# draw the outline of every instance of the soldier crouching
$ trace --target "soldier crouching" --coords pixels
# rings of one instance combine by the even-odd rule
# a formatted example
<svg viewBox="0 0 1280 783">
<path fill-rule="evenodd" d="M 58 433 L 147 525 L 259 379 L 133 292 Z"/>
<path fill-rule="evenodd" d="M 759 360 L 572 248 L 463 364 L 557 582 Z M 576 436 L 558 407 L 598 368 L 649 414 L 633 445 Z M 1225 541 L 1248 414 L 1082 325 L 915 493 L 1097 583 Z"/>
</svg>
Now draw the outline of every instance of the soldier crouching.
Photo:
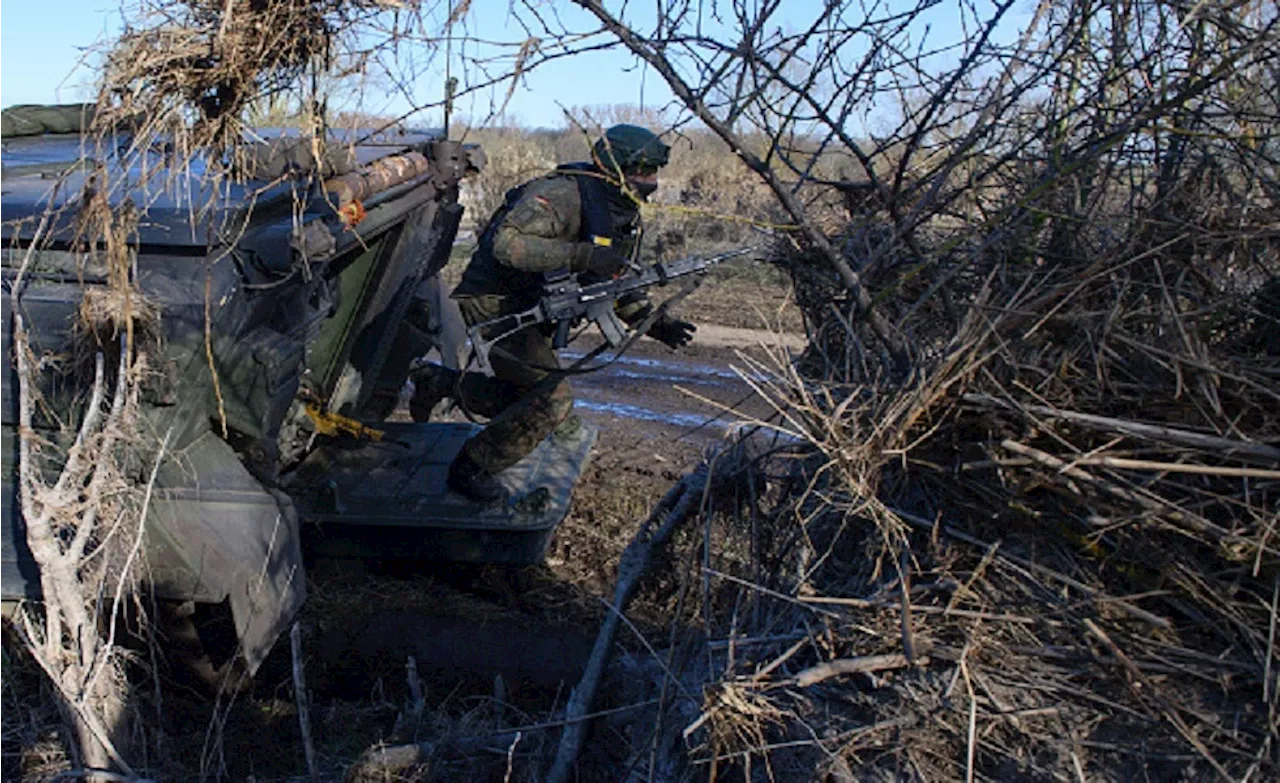
<svg viewBox="0 0 1280 783">
<path fill-rule="evenodd" d="M 452 295 L 469 327 L 534 307 L 541 296 L 546 273 L 569 271 L 580 274 L 580 279 L 608 279 L 625 270 L 638 251 L 640 203 L 657 189 L 657 171 L 668 162 L 669 147 L 649 130 L 630 125 L 615 125 L 592 147 L 593 162 L 562 165 L 552 172 L 512 189 L 481 234 L 474 254 Z M 487 427 L 467 441 L 451 465 L 448 476 L 448 488 L 474 500 L 488 503 L 503 498 L 504 490 L 495 476 L 527 455 L 569 415 L 574 401 L 568 382 L 561 373 L 553 344 L 554 324 L 523 329 L 494 344 L 490 357 L 494 375 L 462 374 L 432 364 L 414 374 L 415 394 L 409 406 L 415 419 L 424 421 L 440 399 L 455 394 L 464 409 L 490 419 Z M 689 343 L 695 326 L 664 314 L 649 328 L 648 335 L 675 349 Z M 638 295 L 618 304 L 617 315 L 630 326 L 638 324 L 653 311 L 648 299 Z"/>
</svg>

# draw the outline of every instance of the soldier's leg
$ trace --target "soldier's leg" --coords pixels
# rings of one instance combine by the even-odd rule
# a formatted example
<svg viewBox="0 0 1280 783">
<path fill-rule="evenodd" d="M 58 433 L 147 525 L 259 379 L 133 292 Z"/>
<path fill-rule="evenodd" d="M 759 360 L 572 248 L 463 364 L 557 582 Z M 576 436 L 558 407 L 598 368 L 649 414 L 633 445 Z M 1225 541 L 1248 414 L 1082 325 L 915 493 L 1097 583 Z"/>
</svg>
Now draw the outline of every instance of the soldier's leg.
<svg viewBox="0 0 1280 783">
<path fill-rule="evenodd" d="M 517 400 L 493 417 L 487 427 L 466 443 L 462 453 L 474 466 L 491 475 L 503 471 L 527 455 L 569 415 L 573 405 L 572 393 L 568 382 L 562 378 L 549 377 L 548 369 L 559 366 L 549 335 L 537 329 L 526 329 L 502 342 L 506 355 L 494 354 L 492 362 L 497 379 L 523 392 Z"/>
<path fill-rule="evenodd" d="M 443 398 L 454 399 L 469 414 L 492 419 L 514 404 L 545 375 L 545 371 L 529 371 L 522 362 L 503 360 L 506 355 L 523 355 L 528 329 L 497 342 L 491 359 L 497 376 L 489 376 L 477 371 L 463 373 L 446 365 L 428 365 L 414 373 L 415 393 L 410 403 L 410 411 L 416 421 L 427 421 L 432 408 Z M 503 299 L 494 295 L 459 298 L 456 308 L 468 325 L 491 320 L 503 314 Z"/>
<path fill-rule="evenodd" d="M 449 468 L 448 483 L 450 488 L 474 500 L 488 502 L 499 500 L 506 492 L 494 476 L 527 455 L 569 415 L 573 402 L 568 383 L 562 378 L 548 373 L 542 368 L 558 366 L 549 335 L 539 330 L 531 329 L 521 333 L 518 340 L 513 340 L 508 355 L 493 358 L 495 372 L 504 377 L 498 379 L 527 390 L 516 402 L 493 418 L 486 428 L 466 442 Z"/>
<path fill-rule="evenodd" d="M 478 501 L 491 502 L 501 498 L 505 490 L 493 476 L 525 456 L 566 418 L 572 406 L 571 392 L 566 381 L 552 376 L 549 370 L 559 366 L 549 335 L 541 329 L 529 328 L 518 332 L 499 342 L 490 358 L 496 375 L 492 378 L 475 374 L 464 376 L 458 385 L 468 409 L 492 414 L 489 425 L 465 444 L 450 467 L 448 481 L 450 488 Z M 510 303 L 497 296 L 459 297 L 458 306 L 467 324 L 483 323 L 506 313 Z"/>
</svg>

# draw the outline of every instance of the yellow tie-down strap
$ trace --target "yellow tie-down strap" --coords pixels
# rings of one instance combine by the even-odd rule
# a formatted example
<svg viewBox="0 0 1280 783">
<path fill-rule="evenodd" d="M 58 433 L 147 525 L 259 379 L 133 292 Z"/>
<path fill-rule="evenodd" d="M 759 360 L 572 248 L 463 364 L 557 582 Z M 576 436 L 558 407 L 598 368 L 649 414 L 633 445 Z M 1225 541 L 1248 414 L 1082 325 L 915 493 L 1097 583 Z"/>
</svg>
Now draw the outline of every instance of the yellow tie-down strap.
<svg viewBox="0 0 1280 783">
<path fill-rule="evenodd" d="M 313 424 L 318 434 L 334 437 L 342 434 L 346 434 L 359 439 L 365 439 L 379 442 L 383 440 L 385 435 L 384 431 L 369 427 L 353 419 L 321 409 L 319 405 L 314 403 L 308 403 L 305 407 L 306 412 Z"/>
</svg>

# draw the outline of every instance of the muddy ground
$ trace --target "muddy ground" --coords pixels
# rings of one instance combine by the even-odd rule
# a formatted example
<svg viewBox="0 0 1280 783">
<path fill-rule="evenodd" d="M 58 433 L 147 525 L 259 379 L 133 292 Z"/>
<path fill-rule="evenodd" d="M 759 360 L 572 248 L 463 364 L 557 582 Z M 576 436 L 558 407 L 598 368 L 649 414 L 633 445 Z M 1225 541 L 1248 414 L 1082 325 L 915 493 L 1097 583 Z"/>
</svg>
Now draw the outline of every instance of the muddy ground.
<svg viewBox="0 0 1280 783">
<path fill-rule="evenodd" d="M 648 339 L 602 369 L 574 379 L 575 412 L 601 429 L 590 464 L 575 493 L 572 510 L 555 535 L 545 565 L 530 568 L 442 566 L 415 573 L 374 570 L 314 573 L 305 621 L 310 632 L 308 668 L 317 700 L 325 706 L 316 741 L 332 751 L 439 734 L 485 733 L 497 726 L 535 725 L 552 717 L 581 672 L 613 591 L 617 558 L 652 505 L 740 420 L 767 420 L 773 410 L 752 393 L 745 354 L 764 360 L 784 347 L 798 352 L 800 338 L 704 323 L 694 344 L 677 353 Z M 661 640 L 673 585 L 660 577 L 653 579 L 628 612 L 635 629 L 619 638 L 620 647 L 644 654 L 636 633 Z M 420 779 L 505 779 L 501 748 L 491 753 L 445 764 Z M 413 655 L 425 688 L 429 719 L 408 728 L 404 707 L 409 692 L 404 661 Z M 592 335 L 576 341 L 563 355 L 573 361 L 599 343 Z M 597 708 L 623 707 L 608 682 L 601 691 Z M 278 693 L 288 693 L 288 673 L 278 655 L 274 668 Z M 535 743 L 529 753 L 554 753 L 553 744 L 539 749 Z M 537 741 L 554 743 L 554 731 Z M 595 747 L 624 747 L 613 741 Z M 608 761 L 587 758 L 587 766 Z"/>
<path fill-rule="evenodd" d="M 803 336 L 749 328 L 763 311 L 788 313 L 776 289 L 732 278 L 710 304 L 686 301 L 681 310 L 700 324 L 694 343 L 677 353 L 649 339 L 638 342 L 626 355 L 574 380 L 577 414 L 599 426 L 599 438 L 569 514 L 552 542 L 545 565 L 527 568 L 401 564 L 318 567 L 309 576 L 309 600 L 302 613 L 305 670 L 312 699 L 314 743 L 327 779 L 336 779 L 367 747 L 436 737 L 482 734 L 504 727 L 535 725 L 553 716 L 579 675 L 612 594 L 617 560 L 639 523 L 659 497 L 740 419 L 766 419 L 772 410 L 752 394 L 747 354 L 763 360 L 803 348 Z M 151 729 L 146 764 L 161 779 L 282 780 L 301 775 L 306 769 L 294 700 L 289 640 L 284 637 L 246 690 L 211 702 L 177 665 L 159 670 L 162 687 L 138 694 L 136 705 Z M 6 653 L 4 779 L 46 780 L 67 765 L 57 733 L 57 717 L 39 674 Z M 403 780 L 505 779 L 504 753 L 495 748 L 432 767 L 412 769 Z M 669 592 L 658 579 L 639 596 L 630 614 L 637 632 L 659 638 Z M 522 753 L 554 753 L 555 732 L 531 733 Z M 421 711 L 414 708 L 406 662 L 412 656 L 424 691 Z M 599 344 L 589 333 L 564 352 L 572 361 Z M 598 706 L 619 707 L 606 684 Z M 641 649 L 633 633 L 618 641 L 624 648 Z"/>
<path fill-rule="evenodd" d="M 602 591 L 611 590 L 613 564 L 630 537 L 638 518 L 684 473 L 739 426 L 758 427 L 753 422 L 773 421 L 775 411 L 755 393 L 748 381 L 760 373 L 743 358 L 752 357 L 768 366 L 780 351 L 799 352 L 801 342 L 796 336 L 702 324 L 694 343 L 677 353 L 652 340 L 642 340 L 627 354 L 603 370 L 574 380 L 576 413 L 601 427 L 592 461 L 577 490 L 572 511 L 553 542 L 547 565 L 565 579 Z M 565 352 L 570 358 L 591 347 L 589 343 Z M 759 438 L 771 437 L 768 427 L 760 427 Z"/>
</svg>

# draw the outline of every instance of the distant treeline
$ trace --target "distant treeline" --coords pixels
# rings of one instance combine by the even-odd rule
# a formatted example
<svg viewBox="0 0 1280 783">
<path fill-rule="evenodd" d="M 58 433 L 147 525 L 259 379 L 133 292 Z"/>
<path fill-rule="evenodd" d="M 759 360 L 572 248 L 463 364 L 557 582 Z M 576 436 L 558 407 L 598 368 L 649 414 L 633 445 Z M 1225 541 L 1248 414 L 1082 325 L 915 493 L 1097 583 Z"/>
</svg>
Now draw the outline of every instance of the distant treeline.
<svg viewBox="0 0 1280 783">
<path fill-rule="evenodd" d="M 629 106 L 618 106 L 582 113 L 576 125 L 558 129 L 487 126 L 479 128 L 456 124 L 450 129 L 450 137 L 483 146 L 489 161 L 486 171 L 466 187 L 463 200 L 468 209 L 468 222 L 482 224 L 501 203 L 506 190 L 564 163 L 590 159 L 590 144 L 609 126 L 620 121 L 639 124 L 661 133 L 672 148 L 670 163 L 659 174 L 660 187 L 646 210 L 647 239 L 658 254 L 682 253 L 688 245 L 698 248 L 745 240 L 752 224 L 774 228 L 785 221 L 776 201 L 758 177 L 746 168 L 717 136 L 702 128 L 669 129 L 669 125 L 656 113 Z M 854 171 L 852 162 L 822 155 L 810 175 L 823 179 L 845 179 Z M 837 225 L 845 214 L 844 204 L 827 189 L 820 193 L 816 188 L 811 196 L 815 201 L 815 216 L 825 214 Z M 769 146 L 764 137 L 757 140 L 762 152 Z"/>
</svg>

